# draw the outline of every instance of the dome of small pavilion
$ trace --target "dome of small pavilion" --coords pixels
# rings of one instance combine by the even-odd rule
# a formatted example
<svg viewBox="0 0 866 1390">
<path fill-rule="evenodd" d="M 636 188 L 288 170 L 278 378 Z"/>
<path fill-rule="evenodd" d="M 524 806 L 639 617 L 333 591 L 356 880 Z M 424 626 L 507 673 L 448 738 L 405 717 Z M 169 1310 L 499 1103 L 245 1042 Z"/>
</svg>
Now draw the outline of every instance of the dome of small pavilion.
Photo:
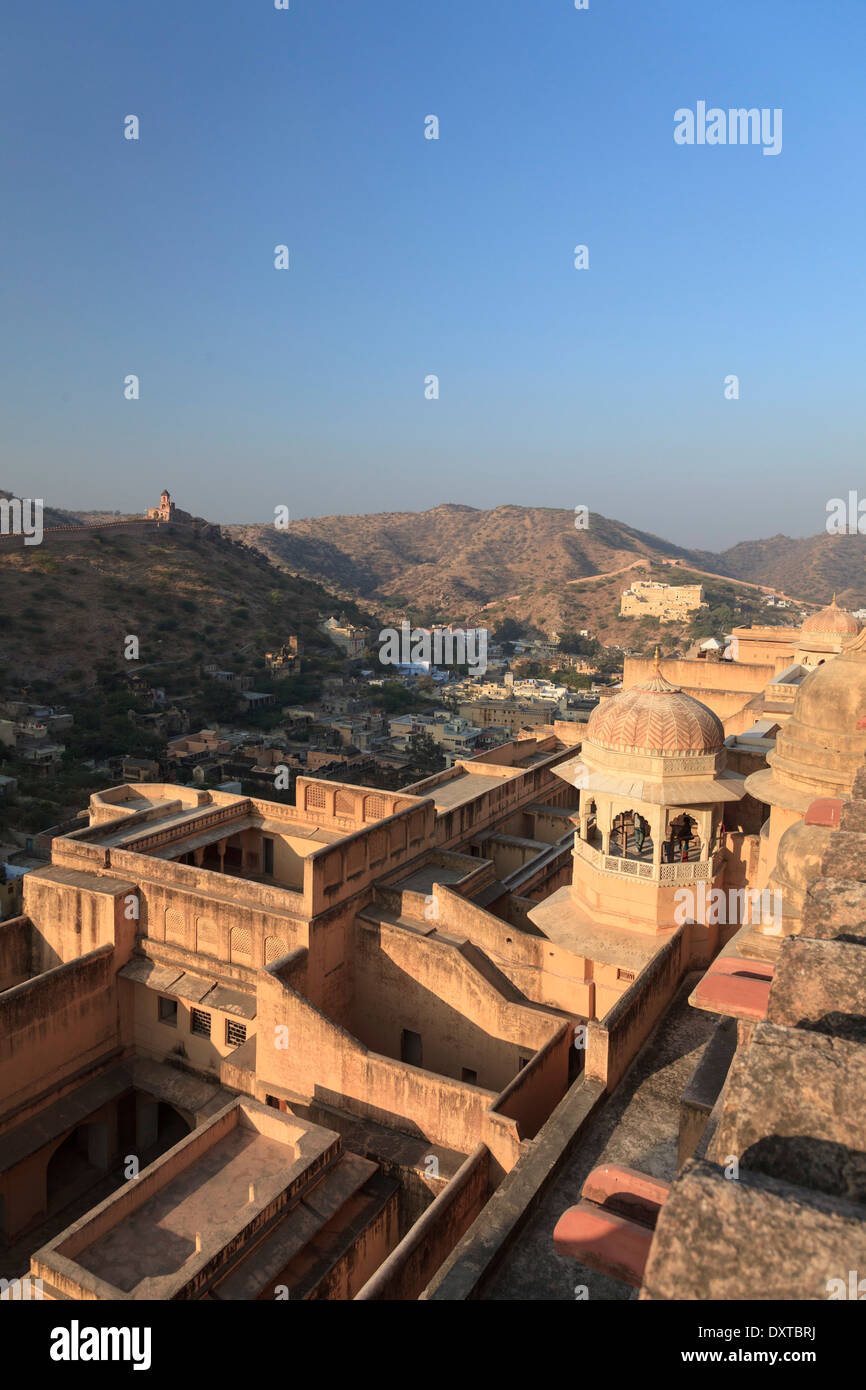
<svg viewBox="0 0 866 1390">
<path fill-rule="evenodd" d="M 837 606 L 835 593 L 831 604 L 812 614 L 804 621 L 801 632 L 814 636 L 856 636 L 860 631 L 860 624 L 850 612 Z"/>
<path fill-rule="evenodd" d="M 647 755 L 689 755 L 714 754 L 723 747 L 725 734 L 721 722 L 709 708 L 666 680 L 660 673 L 657 660 L 653 678 L 607 700 L 596 708 L 587 723 L 586 742 L 611 751 Z"/>
</svg>

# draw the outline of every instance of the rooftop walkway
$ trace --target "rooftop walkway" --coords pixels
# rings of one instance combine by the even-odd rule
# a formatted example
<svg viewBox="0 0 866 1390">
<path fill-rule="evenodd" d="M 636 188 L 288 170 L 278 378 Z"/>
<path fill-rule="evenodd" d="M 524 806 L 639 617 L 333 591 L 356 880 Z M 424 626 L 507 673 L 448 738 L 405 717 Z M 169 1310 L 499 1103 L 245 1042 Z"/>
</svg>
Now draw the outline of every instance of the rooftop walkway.
<svg viewBox="0 0 866 1390">
<path fill-rule="evenodd" d="M 578 1142 L 558 1177 L 518 1237 L 490 1284 L 481 1295 L 484 1300 L 512 1301 L 576 1301 L 576 1286 L 586 1286 L 590 1306 L 596 1300 L 636 1300 L 638 1291 L 555 1253 L 552 1232 L 562 1213 L 579 1200 L 584 1179 L 601 1163 L 617 1163 L 670 1182 L 676 1174 L 680 1098 L 715 1027 L 716 1016 L 690 1008 L 686 1000 L 698 977 L 694 975 L 686 978 L 669 1010 L 609 1101 L 592 1121 L 584 1138 Z"/>
</svg>

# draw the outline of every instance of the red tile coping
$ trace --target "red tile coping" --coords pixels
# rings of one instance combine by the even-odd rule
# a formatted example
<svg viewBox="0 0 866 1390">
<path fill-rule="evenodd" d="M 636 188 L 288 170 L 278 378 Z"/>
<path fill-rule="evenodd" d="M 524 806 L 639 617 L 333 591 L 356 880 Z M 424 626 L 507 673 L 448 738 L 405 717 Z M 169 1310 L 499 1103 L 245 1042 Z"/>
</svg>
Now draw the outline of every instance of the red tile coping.
<svg viewBox="0 0 866 1390">
<path fill-rule="evenodd" d="M 582 1187 L 582 1197 L 608 1211 L 652 1228 L 670 1190 L 670 1184 L 664 1181 L 620 1165 L 608 1164 L 597 1167 L 589 1174 Z"/>
<path fill-rule="evenodd" d="M 766 1017 L 771 981 L 767 979 L 756 979 L 745 976 L 730 975 L 719 972 L 707 972 L 694 990 L 694 998 L 698 1006 L 732 1017 L 744 1019 L 762 1020 Z"/>
<path fill-rule="evenodd" d="M 705 973 L 709 974 L 750 978 L 758 977 L 763 980 L 772 981 L 774 974 L 774 966 L 767 962 L 752 958 L 745 958 L 733 956 L 716 957 Z"/>
<path fill-rule="evenodd" d="M 843 803 L 840 798 L 816 798 L 808 807 L 805 817 L 805 824 L 825 827 L 838 830 L 840 826 L 840 820 Z"/>
<path fill-rule="evenodd" d="M 605 1210 L 590 1201 L 582 1200 L 579 1204 L 568 1209 L 560 1218 L 554 1230 L 554 1245 L 559 1254 L 572 1257 L 592 1268 L 634 1287 L 641 1285 L 653 1238 L 653 1230 Z"/>
</svg>

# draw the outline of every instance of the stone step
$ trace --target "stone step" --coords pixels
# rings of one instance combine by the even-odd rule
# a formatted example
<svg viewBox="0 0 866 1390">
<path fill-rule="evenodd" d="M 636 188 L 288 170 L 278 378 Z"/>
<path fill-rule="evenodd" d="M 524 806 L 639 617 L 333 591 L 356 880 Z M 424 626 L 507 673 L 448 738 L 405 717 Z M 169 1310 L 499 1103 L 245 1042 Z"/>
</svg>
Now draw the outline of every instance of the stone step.
<svg viewBox="0 0 866 1390">
<path fill-rule="evenodd" d="M 255 1299 L 263 1288 L 273 1281 L 288 1282 L 277 1277 L 379 1171 L 376 1163 L 353 1154 L 344 1153 L 339 1162 L 329 1169 L 319 1181 L 313 1185 L 246 1257 L 213 1290 L 215 1299 L 227 1301 L 242 1301 Z"/>
</svg>

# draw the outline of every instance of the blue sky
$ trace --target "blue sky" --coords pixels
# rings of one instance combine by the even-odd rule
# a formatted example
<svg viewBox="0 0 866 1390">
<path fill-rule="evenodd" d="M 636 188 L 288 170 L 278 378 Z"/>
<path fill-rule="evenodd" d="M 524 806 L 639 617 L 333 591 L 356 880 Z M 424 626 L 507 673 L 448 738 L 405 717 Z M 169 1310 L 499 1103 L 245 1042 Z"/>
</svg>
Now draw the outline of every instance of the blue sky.
<svg viewBox="0 0 866 1390">
<path fill-rule="evenodd" d="M 50 1 L 7 13 L 0 65 L 3 311 L 0 369 L 4 444 L 0 485 L 60 506 L 144 509 L 168 485 L 178 504 L 218 521 L 268 520 L 280 503 L 294 516 L 428 508 L 443 502 L 588 507 L 684 544 L 719 548 L 745 538 L 821 531 L 828 499 L 863 484 L 865 299 L 862 65 L 866 12 L 861 0 L 592 1 L 584 13 L 569 0 L 293 0 L 285 13 L 266 0 L 148 0 L 147 5 Z M 682 147 L 673 143 L 674 112 L 702 100 L 719 107 L 783 108 L 783 152 L 767 158 L 758 146 Z M 123 139 L 125 115 L 140 116 L 140 141 Z M 274 246 L 289 245 L 291 269 L 274 270 Z M 126 374 L 140 376 L 141 399 L 124 400 Z M 589 270 L 573 269 L 573 247 L 589 246 Z M 740 400 L 725 400 L 724 378 L 739 376 Z M 424 378 L 439 376 L 440 399 L 425 400 Z M 428 114 L 440 119 L 439 141 L 423 138 Z"/>
</svg>

